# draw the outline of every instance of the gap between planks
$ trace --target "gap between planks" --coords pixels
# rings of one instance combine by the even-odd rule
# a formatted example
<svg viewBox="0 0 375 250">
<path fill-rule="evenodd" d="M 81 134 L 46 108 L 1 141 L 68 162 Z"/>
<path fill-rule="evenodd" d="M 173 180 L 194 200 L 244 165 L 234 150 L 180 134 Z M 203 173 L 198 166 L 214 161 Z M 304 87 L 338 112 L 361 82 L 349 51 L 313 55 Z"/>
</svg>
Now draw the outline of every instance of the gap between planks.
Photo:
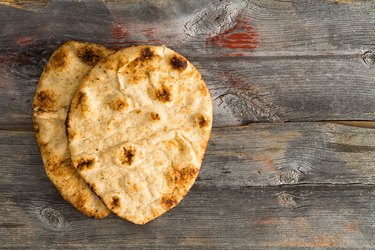
<svg viewBox="0 0 375 250">
<path fill-rule="evenodd" d="M 294 123 L 332 123 L 341 125 L 357 127 L 364 128 L 375 129 L 375 120 L 319 120 L 315 121 L 296 121 L 274 122 L 251 122 L 245 125 L 225 126 L 213 127 L 213 129 L 219 128 L 242 127 L 250 126 L 253 124 L 266 124 L 268 125 L 273 124 Z M 30 131 L 30 132 L 34 131 L 32 125 L 30 124 L 13 125 L 13 124 L 9 125 L 5 125 L 5 126 L 0 124 L 0 131 L 11 131 L 9 132 L 15 131 L 13 132 L 22 131 Z"/>
</svg>

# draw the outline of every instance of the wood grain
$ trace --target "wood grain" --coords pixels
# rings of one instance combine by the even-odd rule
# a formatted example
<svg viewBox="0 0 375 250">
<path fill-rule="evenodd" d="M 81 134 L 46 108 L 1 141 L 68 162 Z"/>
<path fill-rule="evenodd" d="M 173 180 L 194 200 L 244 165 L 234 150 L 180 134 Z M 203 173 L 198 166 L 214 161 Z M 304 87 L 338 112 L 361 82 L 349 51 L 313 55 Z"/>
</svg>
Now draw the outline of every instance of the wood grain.
<svg viewBox="0 0 375 250">
<path fill-rule="evenodd" d="M 55 248 L 104 248 L 109 245 L 113 248 L 121 247 L 142 248 L 208 248 L 329 247 L 359 247 L 370 248 L 375 247 L 375 225 L 375 173 L 374 169 L 375 133 L 373 129 L 325 123 L 282 123 L 278 124 L 254 124 L 250 126 L 218 128 L 214 130 L 198 180 L 189 194 L 179 206 L 161 217 L 144 226 L 137 226 L 112 216 L 100 221 L 84 217 L 62 199 L 45 175 L 32 131 L 0 131 L 0 159 L 2 163 L 0 185 L 0 235 L 4 247 Z"/>
<path fill-rule="evenodd" d="M 47 0 L 25 1 L 0 0 L 0 248 L 61 249 L 81 248 L 90 249 L 116 248 L 183 249 L 187 248 L 204 249 L 327 248 L 375 248 L 375 132 L 374 128 L 375 104 L 375 0 L 259 0 L 147 1 L 139 0 L 51 1 Z M 114 216 L 101 220 L 90 219 L 83 216 L 62 199 L 45 174 L 31 127 L 31 104 L 39 76 L 52 51 L 61 43 L 72 39 L 96 42 L 112 48 L 141 44 L 164 44 L 185 55 L 201 72 L 209 87 L 214 107 L 214 129 L 201 171 L 195 185 L 182 203 L 168 213 L 144 226 L 133 225 Z"/>
<path fill-rule="evenodd" d="M 371 248 L 375 247 L 374 235 L 375 205 L 375 186 L 331 186 L 309 187 L 304 186 L 278 187 L 246 187 L 239 189 L 206 187 L 202 188 L 199 184 L 194 186 L 186 198 L 174 209 L 144 226 L 138 226 L 122 220 L 112 215 L 108 218 L 100 220 L 86 218 L 62 200 L 45 177 L 38 183 L 27 182 L 23 184 L 15 183 L 4 188 L 4 183 L 0 186 L 4 190 L 0 193 L 1 207 L 0 237 L 4 248 L 83 248 L 87 249 L 118 248 L 184 249 L 189 248 L 217 248 L 226 249 L 230 248 L 303 247 L 322 247 Z"/>
<path fill-rule="evenodd" d="M 257 121 L 311 121 L 334 120 L 372 120 L 375 116 L 374 68 L 375 56 L 375 23 L 368 20 L 375 20 L 375 1 L 338 2 L 325 0 L 313 1 L 275 1 L 271 0 L 251 1 L 182 1 L 177 4 L 172 1 L 154 2 L 133 0 L 124 5 L 121 1 L 55 2 L 40 1 L 34 3 L 38 8 L 33 9 L 30 1 L 19 1 L 13 2 L 32 11 L 0 5 L 0 25 L 2 29 L 0 55 L 0 114 L 0 128 L 5 129 L 31 129 L 31 101 L 41 71 L 50 54 L 61 42 L 72 39 L 85 40 L 101 43 L 110 47 L 119 47 L 142 43 L 165 44 L 187 56 L 201 71 L 209 86 L 214 99 L 215 117 L 214 127 L 242 125 Z"/>
<path fill-rule="evenodd" d="M 295 184 L 311 185 L 330 184 L 351 184 L 360 185 L 375 184 L 375 170 L 374 166 L 375 152 L 375 130 L 371 129 L 325 123 L 281 123 L 279 124 L 252 124 L 251 126 L 219 128 L 213 130 L 200 175 L 197 181 L 201 187 L 235 187 L 258 186 L 271 186 Z M 3 180 L 9 183 L 16 182 L 17 178 L 26 175 L 30 182 L 37 183 L 44 175 L 39 152 L 32 132 L 24 131 L 0 131 L 0 162 L 2 162 L 1 175 L 8 177 Z M 24 167 L 39 170 L 35 175 L 24 171 Z M 17 152 L 16 156 L 12 152 Z"/>
<path fill-rule="evenodd" d="M 190 58 L 202 74 L 208 85 L 213 100 L 214 112 L 214 127 L 244 125 L 253 122 L 342 120 L 372 120 L 375 116 L 375 69 L 369 69 L 358 55 L 342 58 L 288 58 L 282 57 L 268 60 L 257 58 L 223 58 L 219 59 L 197 58 Z M 2 76 L 0 83 L 0 112 L 4 115 L 0 116 L 0 127 L 4 129 L 17 127 L 31 128 L 31 104 L 39 76 L 46 58 L 35 57 L 36 52 L 28 56 L 7 61 L 7 64 L 0 64 L 0 72 Z"/>
<path fill-rule="evenodd" d="M 45 175 L 32 131 L 0 131 L 0 142 L 0 234 L 2 247 L 55 248 L 82 248 L 92 249 L 125 247 L 134 248 L 219 248 L 320 247 L 375 248 L 375 216 L 374 130 L 336 124 L 314 123 L 286 123 L 282 124 L 255 124 L 243 127 L 214 129 L 199 179 L 187 197 L 173 210 L 144 226 L 137 226 L 113 216 L 103 220 L 90 219 L 82 215 L 62 199 Z"/>
<path fill-rule="evenodd" d="M 375 2 L 363 0 L 348 2 L 329 0 L 296 0 L 292 1 L 260 0 L 255 1 L 243 0 L 220 1 L 216 0 L 193 1 L 183 0 L 177 2 L 173 0 L 157 1 L 132 0 L 127 2 L 110 0 L 73 2 L 69 1 L 39 1 L 34 1 L 35 9 L 31 1 L 1 1 L 12 2 L 16 6 L 23 6 L 23 9 L 15 8 L 0 4 L 1 12 L 0 22 L 3 32 L 0 37 L 1 51 L 12 51 L 19 52 L 20 47 L 30 44 L 36 45 L 42 43 L 54 44 L 70 39 L 86 40 L 102 43 L 109 46 L 122 46 L 143 43 L 165 44 L 179 50 L 185 54 L 193 56 L 213 56 L 229 54 L 258 55 L 313 55 L 348 54 L 375 50 L 375 20 Z"/>
</svg>

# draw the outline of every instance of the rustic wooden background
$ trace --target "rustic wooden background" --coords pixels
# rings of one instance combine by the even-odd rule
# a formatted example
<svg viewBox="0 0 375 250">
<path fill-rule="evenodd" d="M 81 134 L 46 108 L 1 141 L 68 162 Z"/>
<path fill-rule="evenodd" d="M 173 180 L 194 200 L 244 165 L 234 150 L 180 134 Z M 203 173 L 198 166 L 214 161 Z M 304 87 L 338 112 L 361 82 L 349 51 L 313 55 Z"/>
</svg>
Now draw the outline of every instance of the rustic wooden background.
<svg viewBox="0 0 375 250">
<path fill-rule="evenodd" d="M 180 1 L 164 0 L 50 1 L 46 0 L 30 1 L 0 0 L 0 244 L 0 248 L 125 248 L 272 248 L 311 247 L 375 248 L 375 126 L 375 26 L 375 0 L 284 0 Z M 214 103 L 214 127 L 212 136 L 198 180 L 187 197 L 176 208 L 144 226 L 133 225 L 112 215 L 102 220 L 86 218 L 63 200 L 45 175 L 31 124 L 31 104 L 39 76 L 49 56 L 58 45 L 70 39 L 96 42 L 114 48 L 138 44 L 164 44 L 184 54 L 201 72 L 209 87 Z"/>
</svg>

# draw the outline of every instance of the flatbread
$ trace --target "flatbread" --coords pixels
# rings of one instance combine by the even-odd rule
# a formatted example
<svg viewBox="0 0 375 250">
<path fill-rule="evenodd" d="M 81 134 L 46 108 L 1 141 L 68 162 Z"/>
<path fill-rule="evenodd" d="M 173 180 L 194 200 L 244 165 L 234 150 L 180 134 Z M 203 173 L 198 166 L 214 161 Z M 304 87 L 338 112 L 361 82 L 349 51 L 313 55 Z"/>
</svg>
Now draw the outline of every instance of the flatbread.
<svg viewBox="0 0 375 250">
<path fill-rule="evenodd" d="M 212 106 L 210 94 L 200 74 L 193 65 L 182 56 L 163 46 L 138 46 L 123 49 L 109 56 L 106 61 L 95 66 L 81 85 L 72 102 L 68 119 L 69 146 L 74 167 L 111 211 L 121 217 L 137 224 L 144 224 L 176 206 L 187 193 L 197 177 L 209 138 L 212 124 Z"/>
<path fill-rule="evenodd" d="M 91 217 L 102 218 L 107 216 L 110 212 L 95 194 L 90 189 L 80 176 L 72 165 L 67 140 L 65 123 L 70 103 L 77 89 L 85 75 L 91 70 L 94 65 L 113 51 L 99 45 L 89 43 L 70 41 L 60 46 L 52 55 L 48 62 L 40 79 L 35 95 L 33 105 L 33 123 L 37 141 L 39 145 L 46 172 L 49 178 L 57 188 L 61 194 L 63 198 L 84 214 Z"/>
</svg>

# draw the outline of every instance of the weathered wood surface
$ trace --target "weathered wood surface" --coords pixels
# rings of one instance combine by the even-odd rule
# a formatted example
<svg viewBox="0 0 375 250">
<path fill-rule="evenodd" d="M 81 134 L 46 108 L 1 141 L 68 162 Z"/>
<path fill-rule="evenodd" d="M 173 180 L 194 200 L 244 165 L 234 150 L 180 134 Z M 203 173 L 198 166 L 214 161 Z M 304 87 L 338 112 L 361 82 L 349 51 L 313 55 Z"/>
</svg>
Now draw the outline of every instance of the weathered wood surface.
<svg viewBox="0 0 375 250">
<path fill-rule="evenodd" d="M 326 123 L 286 123 L 284 124 L 253 124 L 249 126 L 222 128 L 217 128 L 213 130 L 200 175 L 197 181 L 201 187 L 231 187 L 236 188 L 250 186 L 272 186 L 293 184 L 314 185 L 339 185 L 370 185 L 375 184 L 375 130 L 373 129 Z M 44 174 L 39 174 L 42 167 L 40 160 L 40 154 L 37 148 L 33 132 L 29 131 L 0 131 L 0 143 L 1 175 L 8 177 L 3 180 L 12 183 L 16 182 L 17 178 L 24 175 L 30 178 L 26 183 L 37 183 Z M 25 168 L 38 169 L 37 175 L 25 170 Z"/>
<path fill-rule="evenodd" d="M 228 54 L 259 55 L 312 55 L 349 54 L 374 50 L 375 2 L 370 0 L 301 0 L 288 1 L 268 0 L 236 0 L 226 1 L 214 0 L 192 1 L 187 0 L 145 1 L 141 0 L 121 1 L 114 0 L 98 1 L 60 1 L 38 0 L 33 4 L 28 1 L 2 1 L 0 23 L 3 30 L 0 40 L 1 51 L 12 52 L 19 52 L 20 46 L 33 45 L 37 47 L 44 43 L 42 49 L 52 49 L 60 42 L 69 39 L 87 40 L 102 43 L 109 46 L 120 46 L 144 43 L 162 43 L 177 49 L 190 56 L 215 56 Z M 13 7 L 9 6 L 6 2 L 13 2 Z M 233 37 L 232 34 L 241 34 Z"/>
<path fill-rule="evenodd" d="M 372 120 L 375 116 L 375 66 L 375 1 L 276 1 L 272 0 L 252 1 L 159 1 L 136 1 L 124 3 L 116 1 L 98 2 L 94 1 L 72 2 L 38 1 L 33 5 L 13 2 L 13 7 L 0 3 L 0 73 L 3 77 L 0 81 L 0 128 L 31 128 L 31 102 L 40 73 L 51 52 L 63 41 L 74 39 L 98 42 L 111 47 L 118 47 L 141 43 L 166 44 L 187 56 L 201 71 L 213 95 L 215 111 L 214 127 L 241 125 L 256 121 L 304 121 L 327 120 Z"/>
<path fill-rule="evenodd" d="M 194 186 L 188 196 L 175 208 L 161 217 L 143 226 L 138 226 L 119 219 L 112 215 L 108 218 L 102 220 L 88 219 L 82 215 L 61 199 L 46 177 L 35 183 L 6 185 L 7 189 L 0 193 L 1 212 L 0 234 L 2 247 L 18 249 L 22 247 L 34 249 L 76 248 L 91 249 L 95 248 L 116 249 L 133 248 L 163 249 L 200 248 L 209 249 L 258 248 L 275 247 L 328 247 L 371 248 L 375 246 L 374 236 L 375 232 L 375 210 L 375 188 L 371 186 L 333 186 L 311 187 L 300 186 L 292 187 L 250 187 L 238 189 Z"/>
<path fill-rule="evenodd" d="M 264 0 L 144 1 L 140 0 L 72 1 L 24 1 L 0 0 L 0 233 L 0 248 L 84 248 L 88 249 L 101 248 L 223 248 L 271 248 L 312 247 L 375 248 L 375 132 L 374 128 L 375 106 L 375 0 Z M 45 175 L 37 146 L 31 130 L 31 104 L 38 79 L 45 63 L 52 52 L 60 43 L 72 39 L 96 42 L 114 48 L 146 43 L 164 44 L 184 54 L 196 65 L 208 84 L 214 105 L 214 129 L 201 171 L 196 183 L 187 197 L 173 210 L 144 226 L 137 226 L 112 216 L 102 220 L 88 219 L 63 200 Z M 274 122 L 241 126 L 254 122 Z M 331 121 L 335 123 L 324 123 L 316 121 Z"/>
<path fill-rule="evenodd" d="M 61 198 L 44 173 L 38 149 L 31 131 L 0 131 L 1 178 L 0 183 L 0 236 L 4 247 L 82 247 L 86 248 L 101 247 L 146 247 L 150 248 L 181 247 L 207 247 L 211 248 L 248 247 L 375 247 L 375 170 L 374 166 L 375 148 L 375 131 L 371 129 L 324 123 L 288 123 L 284 124 L 255 124 L 243 127 L 214 129 L 199 179 L 189 194 L 180 205 L 158 219 L 144 226 L 137 226 L 112 216 L 103 220 L 89 219 L 80 214 Z"/>
<path fill-rule="evenodd" d="M 248 58 L 192 59 L 204 77 L 212 95 L 214 107 L 214 127 L 242 125 L 255 121 L 298 121 L 343 120 L 372 120 L 375 116 L 375 68 L 368 68 L 362 61 L 360 57 L 353 56 L 344 58 L 323 58 L 319 59 L 295 58 L 286 58 L 282 57 L 274 59 Z M 0 112 L 4 115 L 0 116 L 0 127 L 4 129 L 18 127 L 31 129 L 31 105 L 37 82 L 43 66 L 37 62 L 20 62 L 15 61 L 0 64 L 0 72 L 2 76 L 0 83 Z"/>
</svg>

